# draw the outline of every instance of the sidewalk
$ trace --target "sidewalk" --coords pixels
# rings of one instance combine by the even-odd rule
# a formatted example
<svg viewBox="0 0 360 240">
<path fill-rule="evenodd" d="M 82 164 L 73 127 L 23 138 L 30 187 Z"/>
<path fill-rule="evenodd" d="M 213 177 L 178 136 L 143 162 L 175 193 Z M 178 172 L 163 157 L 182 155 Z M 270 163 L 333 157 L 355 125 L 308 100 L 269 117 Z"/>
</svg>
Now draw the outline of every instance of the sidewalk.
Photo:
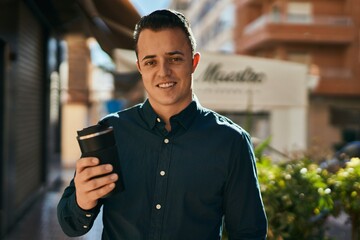
<svg viewBox="0 0 360 240">
<path fill-rule="evenodd" d="M 58 223 L 57 218 L 56 208 L 64 189 L 69 183 L 73 175 L 73 170 L 64 170 L 62 176 L 64 185 L 57 189 L 51 190 L 43 195 L 25 215 L 12 230 L 9 234 L 5 236 L 4 240 L 71 240 L 69 239 L 94 240 L 101 239 L 102 225 L 102 220 L 100 214 L 96 220 L 92 229 L 85 236 L 74 238 L 67 237 L 62 231 Z"/>
</svg>

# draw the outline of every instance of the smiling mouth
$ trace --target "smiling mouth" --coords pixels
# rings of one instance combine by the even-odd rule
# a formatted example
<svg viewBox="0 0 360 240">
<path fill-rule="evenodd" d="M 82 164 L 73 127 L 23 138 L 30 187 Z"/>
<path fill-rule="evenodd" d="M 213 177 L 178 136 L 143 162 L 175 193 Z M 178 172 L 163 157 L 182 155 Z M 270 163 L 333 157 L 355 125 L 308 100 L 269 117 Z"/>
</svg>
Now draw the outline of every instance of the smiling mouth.
<svg viewBox="0 0 360 240">
<path fill-rule="evenodd" d="M 161 83 L 156 86 L 163 89 L 170 88 L 176 85 L 176 82 L 167 82 L 165 83 Z"/>
</svg>

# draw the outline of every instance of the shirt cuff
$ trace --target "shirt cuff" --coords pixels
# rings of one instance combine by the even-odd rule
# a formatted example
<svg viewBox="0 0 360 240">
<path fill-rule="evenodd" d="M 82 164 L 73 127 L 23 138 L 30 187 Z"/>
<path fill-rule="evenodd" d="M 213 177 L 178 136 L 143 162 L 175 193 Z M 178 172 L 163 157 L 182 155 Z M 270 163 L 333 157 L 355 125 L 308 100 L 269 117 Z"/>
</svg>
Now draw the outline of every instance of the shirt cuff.
<svg viewBox="0 0 360 240">
<path fill-rule="evenodd" d="M 88 210 L 84 210 L 80 207 L 78 205 L 76 201 L 76 197 L 74 193 L 73 195 L 70 199 L 70 206 L 72 206 L 72 212 L 76 214 L 74 215 L 77 216 L 78 223 L 82 225 L 80 226 L 84 229 L 90 229 L 97 215 L 98 211 L 99 211 L 97 206 L 92 209 Z"/>
</svg>

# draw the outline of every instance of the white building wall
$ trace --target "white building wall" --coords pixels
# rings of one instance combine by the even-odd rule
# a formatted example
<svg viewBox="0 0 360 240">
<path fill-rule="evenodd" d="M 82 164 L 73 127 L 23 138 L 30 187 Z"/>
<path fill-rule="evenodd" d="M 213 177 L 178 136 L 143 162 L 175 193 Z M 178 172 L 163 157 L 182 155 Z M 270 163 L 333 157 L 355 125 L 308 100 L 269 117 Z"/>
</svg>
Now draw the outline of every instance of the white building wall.
<svg viewBox="0 0 360 240">
<path fill-rule="evenodd" d="M 306 134 L 307 130 L 307 122 L 306 117 L 307 115 L 305 107 L 291 107 L 287 108 L 275 108 L 271 109 L 270 114 L 270 126 L 272 139 L 271 142 L 272 147 L 282 152 L 287 153 L 299 151 L 302 151 L 306 149 L 307 138 Z"/>
<path fill-rule="evenodd" d="M 234 13 L 235 9 L 233 6 L 233 0 L 206 0 L 190 1 L 182 0 L 174 0 L 170 6 L 170 7 L 180 11 L 188 18 L 191 24 L 194 35 L 197 41 L 198 50 L 205 50 L 215 52 L 224 51 L 233 52 L 233 33 Z M 178 9 L 176 7 L 181 6 L 182 8 Z M 185 5 L 187 9 L 183 8 Z"/>
<path fill-rule="evenodd" d="M 200 100 L 202 105 L 218 112 L 245 113 L 250 110 L 254 114 L 261 112 L 267 112 L 270 116 L 268 120 L 270 126 L 271 146 L 280 151 L 286 153 L 306 150 L 307 142 L 307 108 L 308 104 L 307 87 L 308 78 L 306 65 L 282 61 L 228 54 L 202 52 L 200 63 L 194 75 L 194 91 Z M 261 137 L 264 141 L 264 136 L 260 136 L 256 133 L 252 133 L 253 137 Z"/>
</svg>

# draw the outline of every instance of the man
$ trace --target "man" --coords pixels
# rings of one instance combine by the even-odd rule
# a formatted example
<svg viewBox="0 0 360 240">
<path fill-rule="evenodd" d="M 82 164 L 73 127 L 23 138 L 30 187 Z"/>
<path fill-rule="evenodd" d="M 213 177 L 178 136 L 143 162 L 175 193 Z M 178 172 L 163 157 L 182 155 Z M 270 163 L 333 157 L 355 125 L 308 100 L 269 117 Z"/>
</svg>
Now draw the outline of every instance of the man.
<svg viewBox="0 0 360 240">
<path fill-rule="evenodd" d="M 64 193 L 58 207 L 58 218 L 64 232 L 70 236 L 78 236 L 88 232 L 103 205 L 103 239 L 136 239 L 201 240 L 220 239 L 223 221 L 230 239 L 266 239 L 267 222 L 260 194 L 253 152 L 249 136 L 244 130 L 228 119 L 210 110 L 203 108 L 192 91 L 192 76 L 200 60 L 200 55 L 195 50 L 195 42 L 188 23 L 184 16 L 178 12 L 167 10 L 158 10 L 142 18 L 135 28 L 134 37 L 136 45 L 137 63 L 148 97 L 144 103 L 106 117 L 99 123 L 112 126 L 115 132 L 122 176 L 120 180 L 125 187 L 124 191 L 114 194 L 107 198 L 102 198 L 113 190 L 119 176 L 112 172 L 112 166 L 107 164 L 99 165 L 99 160 L 95 158 L 82 158 L 78 160 L 74 179 Z"/>
</svg>

